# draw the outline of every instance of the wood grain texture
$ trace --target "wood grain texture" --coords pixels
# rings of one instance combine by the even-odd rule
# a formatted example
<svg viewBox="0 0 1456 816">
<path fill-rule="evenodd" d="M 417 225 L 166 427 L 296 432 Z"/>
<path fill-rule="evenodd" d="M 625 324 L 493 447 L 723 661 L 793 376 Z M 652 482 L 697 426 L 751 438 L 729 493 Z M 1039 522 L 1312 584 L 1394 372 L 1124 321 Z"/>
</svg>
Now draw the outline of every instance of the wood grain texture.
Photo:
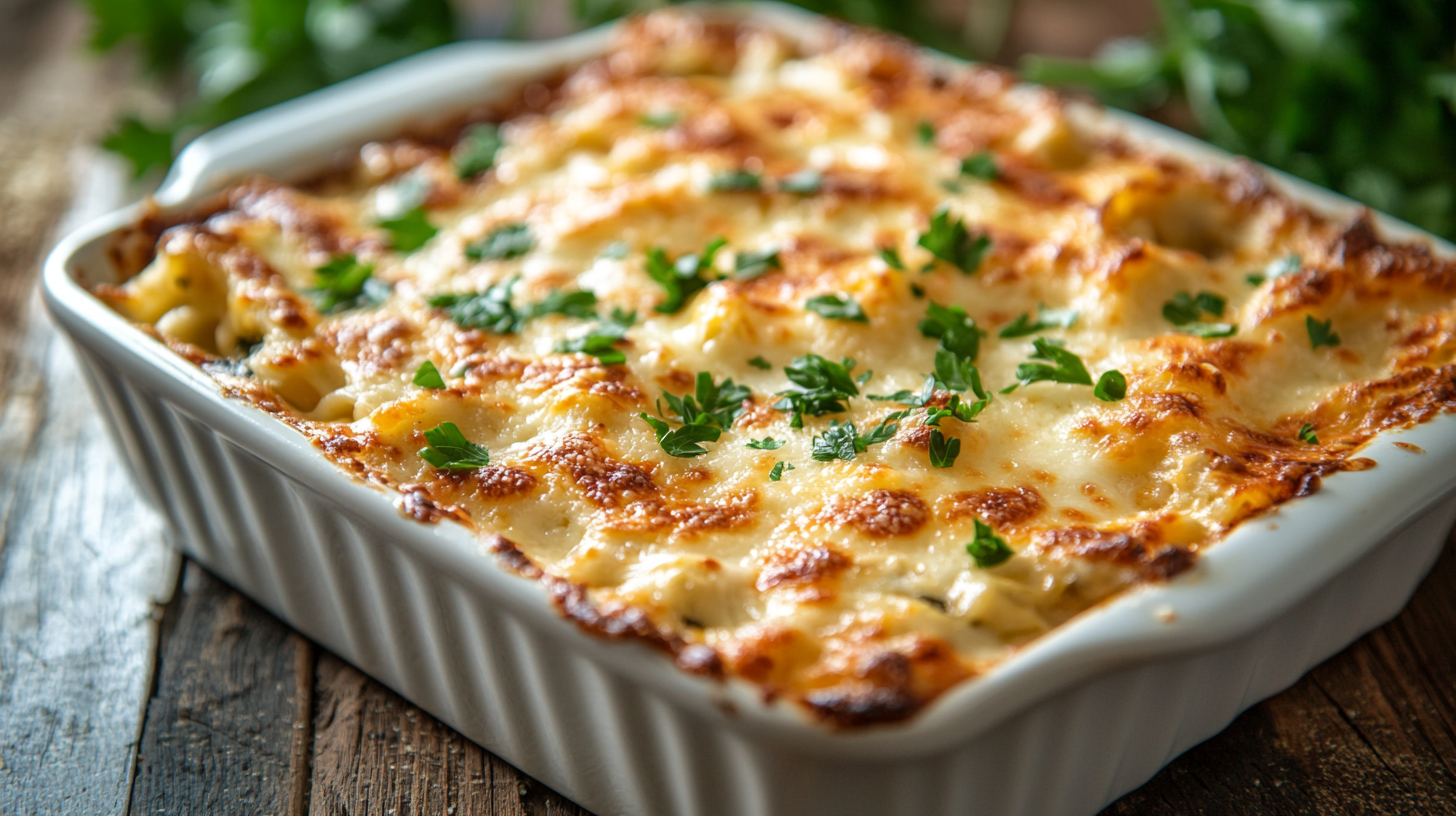
<svg viewBox="0 0 1456 816">
<path fill-rule="evenodd" d="M 78 52 L 85 33 L 80 11 L 66 3 L 11 2 L 0 5 L 0 813 L 121 813 L 125 808 L 133 750 L 149 681 L 155 635 L 154 600 L 171 592 L 175 560 L 162 545 L 160 520 L 142 505 L 80 382 L 74 358 L 40 310 L 34 282 L 44 252 L 61 227 L 73 191 L 73 157 L 106 127 L 119 85 L 111 71 Z"/>
<path fill-rule="evenodd" d="M 308 752 L 315 651 L 308 641 L 196 565 L 189 563 L 179 594 L 168 607 L 163 625 L 163 648 L 158 667 L 156 689 L 148 704 L 131 797 L 132 815 L 176 813 L 292 816 L 303 812 L 309 780 Z"/>
<path fill-rule="evenodd" d="M 526 776 L 330 653 L 319 659 L 311 805 L 312 816 L 386 816 L 390 814 L 427 814 L 445 816 L 590 816 L 583 809 Z"/>
</svg>

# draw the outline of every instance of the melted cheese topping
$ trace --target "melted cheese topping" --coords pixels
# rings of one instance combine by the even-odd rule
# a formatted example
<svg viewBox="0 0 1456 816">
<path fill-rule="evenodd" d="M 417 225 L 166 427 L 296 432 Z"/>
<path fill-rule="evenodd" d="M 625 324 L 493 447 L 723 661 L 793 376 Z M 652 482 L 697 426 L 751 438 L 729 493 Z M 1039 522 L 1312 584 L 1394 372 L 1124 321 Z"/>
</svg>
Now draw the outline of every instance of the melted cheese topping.
<svg viewBox="0 0 1456 816">
<path fill-rule="evenodd" d="M 1241 521 L 1318 488 L 1320 476 L 1369 464 L 1350 455 L 1382 428 L 1414 424 L 1452 406 L 1453 268 L 1424 247 L 1383 245 L 1365 220 L 1335 224 L 1270 191 L 1253 167 L 1201 167 L 1091 131 L 1051 92 L 1018 86 L 997 69 L 932 65 L 904 44 L 866 32 L 826 29 L 819 45 L 798 47 L 771 33 L 664 11 L 627 24 L 612 52 L 492 113 L 504 142 L 489 172 L 462 181 L 450 158 L 465 131 L 365 145 L 349 170 L 303 188 L 251 180 L 207 212 L 147 219 L 118 245 L 117 259 L 148 265 L 123 285 L 97 292 L 211 371 L 227 392 L 281 416 L 354 473 L 398 492 L 402 511 L 420 520 L 468 523 L 513 568 L 546 582 L 562 610 L 596 631 L 661 643 L 689 670 L 739 675 L 845 726 L 901 718 L 1079 612 L 1142 581 L 1172 577 Z M 984 332 L 975 364 L 990 390 L 1014 384 L 1038 337 L 1059 341 L 1091 371 L 1125 374 L 1126 398 L 1104 402 L 1088 385 L 1036 382 L 997 394 L 973 422 L 945 416 L 933 430 L 924 408 L 862 396 L 921 391 L 940 342 L 917 328 L 931 303 L 962 307 Z M 593 291 L 597 313 L 636 312 L 615 364 L 553 349 L 599 325 L 592 317 L 539 316 L 504 334 L 429 304 L 430 296 L 479 293 L 510 280 L 517 312 L 555 292 Z M 669 456 L 639 412 L 680 425 L 660 394 L 690 394 L 698 371 L 751 388 L 735 419 L 699 457 Z M 803 355 L 853 359 L 863 395 L 795 427 L 775 394 L 790 388 L 784 368 Z M 390 287 L 379 304 L 321 313 L 316 269 L 345 254 L 354 256 Z M 667 292 L 648 275 L 648 252 L 700 253 L 715 236 L 727 241 L 679 312 L 661 312 Z M 417 456 L 426 432 L 446 421 L 490 452 L 488 467 L 439 471 Z M 940 207 L 991 244 L 967 272 L 919 245 Z M 1166 302 L 1207 292 L 1222 299 L 1231 337 L 1196 337 L 1165 318 Z M 816 461 L 815 438 L 848 420 L 864 435 L 896 411 L 893 434 L 843 459 Z M 414 252 L 393 251 L 381 222 L 419 200 L 437 233 Z M 1015 552 L 999 565 L 978 566 L 966 549 L 981 521 Z M 470 247 L 509 226 L 525 224 L 529 250 L 496 260 Z M 1013 338 L 999 331 L 1042 308 L 1076 311 L 1075 323 Z M 853 299 L 867 319 L 833 319 L 805 307 L 821 294 Z M 951 467 L 931 466 L 932 433 L 961 446 Z M 774 250 L 778 262 L 756 277 L 734 273 L 737 263 Z M 1340 344 L 1313 348 L 1307 318 L 1329 322 Z M 426 360 L 443 372 L 446 389 L 421 388 L 411 381 Z M 760 178 L 758 190 L 723 189 L 724 173 Z M 962 159 L 976 156 L 995 173 L 962 172 Z M 776 451 L 746 446 L 767 437 L 784 442 Z M 929 402 L 943 407 L 951 396 L 942 383 Z"/>
</svg>

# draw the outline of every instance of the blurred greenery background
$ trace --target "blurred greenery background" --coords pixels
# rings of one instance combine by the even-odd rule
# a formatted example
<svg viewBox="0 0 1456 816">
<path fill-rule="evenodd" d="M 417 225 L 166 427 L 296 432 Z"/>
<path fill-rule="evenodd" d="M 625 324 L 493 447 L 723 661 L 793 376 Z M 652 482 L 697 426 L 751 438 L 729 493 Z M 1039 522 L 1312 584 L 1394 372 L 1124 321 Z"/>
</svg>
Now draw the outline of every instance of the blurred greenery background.
<svg viewBox="0 0 1456 816">
<path fill-rule="evenodd" d="M 1456 240 L 1456 4 L 1447 0 L 795 0 L 813 11 L 896 32 L 952 54 L 1011 65 L 1032 80 L 1094 94 L 1105 102 L 1159 119 L 1231 150 L 1331 188 L 1439 234 Z M 133 50 L 167 102 L 122 119 L 103 145 L 128 159 L 139 176 L 165 168 L 181 144 L 210 127 L 433 46 L 468 37 L 549 37 L 664 4 L 657 0 L 83 0 L 93 17 L 92 48 Z"/>
</svg>

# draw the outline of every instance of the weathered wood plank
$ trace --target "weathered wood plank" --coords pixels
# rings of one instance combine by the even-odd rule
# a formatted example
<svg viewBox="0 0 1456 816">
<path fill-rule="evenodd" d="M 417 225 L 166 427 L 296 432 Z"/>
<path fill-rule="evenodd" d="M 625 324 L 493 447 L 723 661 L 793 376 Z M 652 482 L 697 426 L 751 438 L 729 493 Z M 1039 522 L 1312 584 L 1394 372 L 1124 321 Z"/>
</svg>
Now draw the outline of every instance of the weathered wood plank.
<svg viewBox="0 0 1456 816">
<path fill-rule="evenodd" d="M 1299 813 L 1456 814 L 1456 624 L 1456 539 L 1454 535 L 1433 571 L 1398 618 L 1322 664 L 1293 687 L 1244 713 L 1229 729 L 1176 760 L 1143 787 L 1109 807 L 1102 816 L 1130 816 L 1146 814 L 1295 814 Z"/>
<path fill-rule="evenodd" d="M 179 594 L 166 610 L 155 694 L 148 703 L 129 811 L 136 816 L 179 813 L 292 816 L 303 812 L 307 794 L 314 652 L 311 643 L 196 565 L 189 562 Z"/>
<path fill-rule="evenodd" d="M 71 196 L 74 153 L 107 127 L 120 86 L 117 73 L 81 54 L 85 26 L 79 9 L 67 3 L 13 2 L 0 5 L 0 813 L 120 813 L 125 809 L 134 745 L 149 681 L 155 635 L 154 600 L 166 597 L 175 582 L 175 560 L 162 545 L 160 521 L 143 506 L 87 398 L 71 353 L 40 311 L 34 285 L 42 254 L 57 232 Z M 86 197 L 91 209 L 114 205 L 105 194 Z"/>
<path fill-rule="evenodd" d="M 381 816 L 406 813 L 433 816 L 590 816 L 573 803 L 533 780 L 331 654 L 319 658 L 311 814 L 315 816 Z"/>
</svg>

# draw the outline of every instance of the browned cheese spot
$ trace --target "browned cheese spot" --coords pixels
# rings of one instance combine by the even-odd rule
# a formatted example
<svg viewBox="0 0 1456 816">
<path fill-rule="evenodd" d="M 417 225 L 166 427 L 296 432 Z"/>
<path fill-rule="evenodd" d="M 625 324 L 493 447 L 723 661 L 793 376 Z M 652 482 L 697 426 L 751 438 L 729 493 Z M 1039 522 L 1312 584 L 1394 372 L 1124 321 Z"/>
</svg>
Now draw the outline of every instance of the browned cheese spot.
<svg viewBox="0 0 1456 816">
<path fill-rule="evenodd" d="M 549 441 L 538 443 L 527 451 L 526 459 L 546 464 L 568 475 L 590 500 L 603 507 L 614 507 L 655 494 L 658 488 L 648 473 L 639 467 L 611 457 L 602 441 L 588 434 L 580 432 L 570 432 Z"/>
<path fill-rule="evenodd" d="M 1008 488 L 991 488 L 954 494 L 941 501 L 941 513 L 948 522 L 969 518 L 979 518 L 997 529 L 1018 527 L 1032 520 L 1046 509 L 1046 502 L 1036 488 L 1029 486 L 1019 486 Z"/>
<path fill-rule="evenodd" d="M 852 526 L 864 535 L 877 538 L 906 535 L 919 530 L 930 517 L 929 510 L 924 501 L 914 494 L 906 491 L 879 489 L 859 496 L 837 497 L 829 502 L 820 513 L 820 519 L 832 524 Z"/>
</svg>

